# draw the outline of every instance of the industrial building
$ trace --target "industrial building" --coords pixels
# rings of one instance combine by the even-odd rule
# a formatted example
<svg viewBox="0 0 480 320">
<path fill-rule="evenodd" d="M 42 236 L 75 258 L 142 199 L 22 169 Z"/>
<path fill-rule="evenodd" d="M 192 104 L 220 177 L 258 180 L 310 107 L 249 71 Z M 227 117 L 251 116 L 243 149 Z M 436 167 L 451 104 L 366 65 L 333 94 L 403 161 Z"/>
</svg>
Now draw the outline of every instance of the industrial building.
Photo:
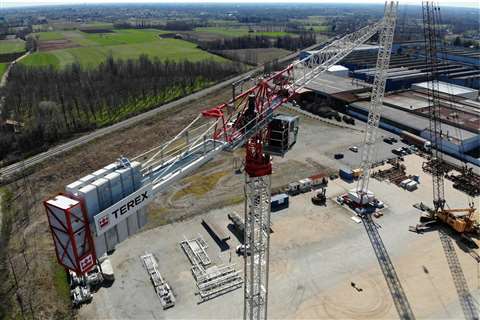
<svg viewBox="0 0 480 320">
<path fill-rule="evenodd" d="M 425 62 L 424 57 L 420 55 L 400 54 L 393 54 L 388 72 L 386 88 L 389 91 L 409 88 L 414 83 L 423 82 L 428 79 L 428 67 Z M 480 71 L 472 66 L 453 61 L 444 61 L 438 66 L 439 78 L 442 81 L 463 86 L 479 89 L 480 85 Z M 354 53 L 345 59 L 342 64 L 350 69 L 352 77 L 370 82 L 373 81 L 375 70 L 376 52 L 367 52 L 363 53 Z"/>
<path fill-rule="evenodd" d="M 402 135 L 404 131 L 408 132 L 427 140 L 431 140 L 431 132 L 429 128 L 429 121 L 426 104 L 427 100 L 420 96 L 417 96 L 415 91 L 410 91 L 385 97 L 384 108 L 382 114 L 380 125 L 383 129 Z M 471 114 L 471 117 L 465 125 L 442 124 L 442 142 L 441 147 L 444 152 L 458 158 L 469 162 L 473 164 L 480 165 L 480 131 L 477 126 L 480 121 L 480 117 L 477 112 L 477 116 Z M 369 101 L 358 101 L 347 106 L 347 113 L 354 117 L 365 121 L 368 114 Z M 402 102 L 398 103 L 396 102 L 404 98 L 408 99 L 409 105 L 408 110 Z M 451 110 L 445 107 L 443 110 Z M 476 130 L 472 127 L 476 125 Z M 456 109 L 456 112 L 462 112 Z"/>
<path fill-rule="evenodd" d="M 423 50 L 425 46 L 423 42 L 413 41 L 415 42 L 397 43 L 393 44 L 391 57 L 386 86 L 387 91 L 407 89 L 414 83 L 427 81 L 429 68 L 426 64 Z M 450 83 L 475 89 L 480 89 L 480 51 L 466 48 L 455 48 L 447 47 L 445 52 L 439 53 L 439 57 L 442 61 L 438 64 L 439 80 Z M 341 62 L 342 66 L 349 68 L 351 77 L 371 83 L 374 77 L 378 46 L 365 44 L 357 48 Z M 318 51 L 302 51 L 299 55 L 300 59 L 316 53 Z"/>
<path fill-rule="evenodd" d="M 442 82 L 438 82 L 438 86 L 441 96 L 442 144 L 443 152 L 457 158 L 480 166 L 480 104 L 478 100 L 478 90 Z M 300 103 L 302 108 L 319 115 L 329 117 L 333 112 L 340 111 L 365 122 L 367 116 L 370 98 L 370 84 L 365 81 L 352 78 L 338 76 L 329 72 L 318 77 L 307 85 L 300 98 Z M 429 105 L 427 91 L 429 84 L 424 82 L 410 84 L 411 89 L 401 90 L 387 93 L 383 101 L 384 106 L 380 126 L 384 129 L 397 134 L 402 134 L 404 131 L 430 141 L 429 127 Z"/>
</svg>

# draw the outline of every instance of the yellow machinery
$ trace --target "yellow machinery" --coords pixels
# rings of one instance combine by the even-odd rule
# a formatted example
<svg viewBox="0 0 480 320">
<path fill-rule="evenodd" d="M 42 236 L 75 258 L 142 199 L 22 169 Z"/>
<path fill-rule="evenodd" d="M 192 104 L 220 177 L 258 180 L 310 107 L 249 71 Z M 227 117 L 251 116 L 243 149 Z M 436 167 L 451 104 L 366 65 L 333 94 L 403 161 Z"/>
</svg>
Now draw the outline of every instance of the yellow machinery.
<svg viewBox="0 0 480 320">
<path fill-rule="evenodd" d="M 474 231 L 475 227 L 475 219 L 474 215 L 476 210 L 473 206 L 465 209 L 444 209 L 437 212 L 437 218 L 443 222 L 449 225 L 456 231 L 460 233 L 470 232 Z"/>
</svg>

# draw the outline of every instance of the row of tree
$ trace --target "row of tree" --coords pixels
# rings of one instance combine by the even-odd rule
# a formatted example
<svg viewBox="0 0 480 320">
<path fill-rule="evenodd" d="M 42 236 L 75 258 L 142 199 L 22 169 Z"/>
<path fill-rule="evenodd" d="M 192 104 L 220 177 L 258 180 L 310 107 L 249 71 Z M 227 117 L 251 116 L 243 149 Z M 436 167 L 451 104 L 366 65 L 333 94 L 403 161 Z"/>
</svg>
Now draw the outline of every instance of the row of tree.
<svg viewBox="0 0 480 320">
<path fill-rule="evenodd" d="M 207 85 L 242 71 L 242 65 L 230 62 L 226 63 L 207 60 L 196 62 L 151 59 L 144 55 L 137 60 L 114 60 L 111 56 L 94 70 L 85 70 L 80 64 L 73 64 L 61 71 L 51 67 L 29 67 L 19 64 L 12 68 L 7 85 L 4 89 L 5 100 L 3 116 L 22 122 L 24 126 L 20 134 L 2 134 L 0 138 L 0 160 L 11 153 L 22 153 L 40 149 L 76 133 L 112 123 L 154 107 L 173 99 L 186 95 Z"/>
<path fill-rule="evenodd" d="M 205 41 L 199 42 L 199 46 L 207 50 L 228 50 L 241 49 L 264 48 L 270 48 L 275 47 L 293 51 L 310 46 L 316 43 L 316 37 L 314 32 L 305 32 L 297 36 L 293 36 L 287 35 L 273 38 L 271 37 L 260 35 L 253 36 L 249 35 L 241 37 L 220 39 L 211 41 Z"/>
</svg>

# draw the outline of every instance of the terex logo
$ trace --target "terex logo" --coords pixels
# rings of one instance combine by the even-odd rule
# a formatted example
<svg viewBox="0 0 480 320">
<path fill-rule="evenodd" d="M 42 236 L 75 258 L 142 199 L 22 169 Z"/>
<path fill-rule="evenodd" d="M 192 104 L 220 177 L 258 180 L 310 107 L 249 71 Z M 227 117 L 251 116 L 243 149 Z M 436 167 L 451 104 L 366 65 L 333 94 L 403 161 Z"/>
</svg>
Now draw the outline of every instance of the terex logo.
<svg viewBox="0 0 480 320">
<path fill-rule="evenodd" d="M 152 185 L 148 184 L 101 212 L 94 216 L 97 234 L 100 235 L 114 227 L 116 225 L 147 205 L 150 201 L 152 197 Z"/>
<path fill-rule="evenodd" d="M 115 217 L 117 219 L 119 214 L 122 215 L 126 214 L 127 212 L 136 207 L 149 198 L 147 194 L 148 191 L 146 191 L 129 201 L 128 202 L 112 212 L 111 212 Z"/>
</svg>

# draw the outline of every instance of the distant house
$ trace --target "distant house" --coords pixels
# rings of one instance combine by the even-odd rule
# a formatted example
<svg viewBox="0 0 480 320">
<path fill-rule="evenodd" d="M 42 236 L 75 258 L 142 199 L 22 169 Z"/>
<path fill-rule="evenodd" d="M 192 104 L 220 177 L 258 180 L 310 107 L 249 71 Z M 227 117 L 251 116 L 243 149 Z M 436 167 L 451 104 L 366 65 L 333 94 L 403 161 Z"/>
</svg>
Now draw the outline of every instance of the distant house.
<svg viewBox="0 0 480 320">
<path fill-rule="evenodd" d="M 8 119 L 4 120 L 0 119 L 0 131 L 14 133 L 20 133 L 23 126 L 25 125 L 23 123 L 10 119 Z"/>
</svg>

